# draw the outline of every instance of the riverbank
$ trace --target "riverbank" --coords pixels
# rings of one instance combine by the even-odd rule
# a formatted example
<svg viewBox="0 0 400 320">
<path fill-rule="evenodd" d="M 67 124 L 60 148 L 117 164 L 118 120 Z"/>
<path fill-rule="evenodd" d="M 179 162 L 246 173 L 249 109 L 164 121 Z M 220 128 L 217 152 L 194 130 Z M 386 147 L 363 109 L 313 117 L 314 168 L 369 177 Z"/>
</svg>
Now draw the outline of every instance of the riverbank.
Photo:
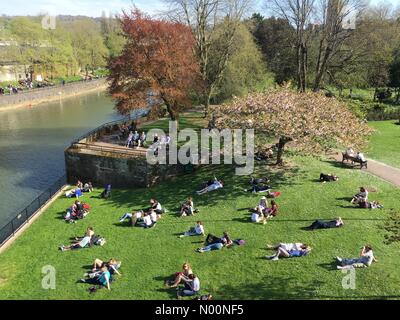
<svg viewBox="0 0 400 320">
<path fill-rule="evenodd" d="M 99 79 L 90 81 L 73 83 L 61 86 L 46 88 L 40 90 L 0 97 L 0 112 L 21 108 L 29 108 L 44 103 L 52 102 L 73 97 L 98 91 L 104 91 L 107 87 L 107 83 L 106 79 Z"/>
</svg>

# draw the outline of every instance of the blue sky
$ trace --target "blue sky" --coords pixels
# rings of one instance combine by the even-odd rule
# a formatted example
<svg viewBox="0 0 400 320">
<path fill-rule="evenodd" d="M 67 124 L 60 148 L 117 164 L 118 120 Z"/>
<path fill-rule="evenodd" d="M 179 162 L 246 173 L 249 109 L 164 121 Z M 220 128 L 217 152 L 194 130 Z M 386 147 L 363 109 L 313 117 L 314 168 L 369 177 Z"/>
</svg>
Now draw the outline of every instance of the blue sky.
<svg viewBox="0 0 400 320">
<path fill-rule="evenodd" d="M 120 12 L 122 8 L 126 9 L 132 6 L 133 2 L 139 9 L 151 14 L 155 14 L 165 8 L 165 4 L 160 0 L 14 0 L 8 1 L 2 0 L 2 3 L 0 7 L 0 14 L 13 15 L 36 15 L 40 13 L 49 13 L 52 15 L 62 14 L 75 15 L 84 15 L 97 17 L 101 15 L 104 10 L 107 14 Z M 256 4 L 255 10 L 262 11 L 261 9 L 266 0 L 254 0 Z M 400 0 L 383 0 L 396 5 L 400 5 Z M 381 0 L 371 0 L 371 3 L 376 4 L 382 2 Z"/>
</svg>

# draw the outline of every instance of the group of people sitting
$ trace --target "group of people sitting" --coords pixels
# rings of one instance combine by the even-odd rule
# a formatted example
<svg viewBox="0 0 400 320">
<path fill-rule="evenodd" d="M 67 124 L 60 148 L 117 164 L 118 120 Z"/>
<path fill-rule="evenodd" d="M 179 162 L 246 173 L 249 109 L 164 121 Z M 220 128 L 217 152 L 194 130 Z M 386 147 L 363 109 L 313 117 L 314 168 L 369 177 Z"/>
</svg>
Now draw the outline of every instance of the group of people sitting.
<svg viewBox="0 0 400 320">
<path fill-rule="evenodd" d="M 146 138 L 147 137 L 144 131 L 140 134 L 139 135 L 138 131 L 130 131 L 126 143 L 126 147 L 128 148 L 132 146 L 142 147 L 144 147 L 145 146 Z"/>
<path fill-rule="evenodd" d="M 165 210 L 157 200 L 151 198 L 150 203 L 150 207 L 140 211 L 136 212 L 127 213 L 122 216 L 119 220 L 121 223 L 128 219 L 130 226 L 138 226 L 146 228 L 146 229 L 154 227 L 159 219 L 161 219 L 162 215 L 165 211 Z"/>
<path fill-rule="evenodd" d="M 199 294 L 200 288 L 200 281 L 198 277 L 193 273 L 191 265 L 189 263 L 185 263 L 182 267 L 182 271 L 175 273 L 172 279 L 165 281 L 165 285 L 170 288 L 177 288 L 177 298 L 179 299 L 185 296 L 195 296 Z M 178 288 L 180 284 L 183 284 L 183 288 Z"/>
<path fill-rule="evenodd" d="M 369 201 L 368 198 L 369 193 L 367 189 L 364 187 L 360 187 L 360 192 L 353 196 L 351 202 L 352 204 L 356 204 L 357 205 L 361 208 L 372 209 L 381 209 L 384 207 L 377 201 Z"/>
<path fill-rule="evenodd" d="M 359 152 L 355 152 L 352 148 L 348 148 L 345 152 L 345 155 L 348 157 L 350 157 L 358 160 L 363 163 L 367 161 L 363 153 Z"/>
<path fill-rule="evenodd" d="M 274 199 L 271 202 L 271 206 L 268 205 L 268 201 L 266 197 L 264 195 L 260 200 L 259 204 L 249 212 L 251 212 L 251 221 L 257 223 L 261 223 L 266 224 L 268 220 L 274 217 L 278 214 L 278 207 Z"/>
<path fill-rule="evenodd" d="M 71 244 L 67 246 L 62 245 L 58 248 L 62 251 L 67 251 L 80 249 L 88 247 L 95 245 L 99 245 L 102 246 L 106 243 L 105 239 L 100 236 L 96 236 L 93 227 L 88 227 L 83 237 L 78 237 L 74 238 L 72 244 Z"/>
<path fill-rule="evenodd" d="M 93 191 L 93 186 L 91 182 L 88 182 L 84 184 L 79 180 L 78 181 L 75 186 L 74 189 L 67 191 L 65 195 L 68 198 L 76 197 L 77 198 L 83 196 L 83 193 L 89 193 Z"/>
<path fill-rule="evenodd" d="M 119 270 L 122 262 L 117 260 L 113 258 L 106 262 L 99 259 L 95 259 L 92 269 L 90 272 L 84 274 L 84 278 L 81 279 L 80 282 L 94 285 L 98 285 L 100 289 L 101 288 L 105 287 L 109 290 L 111 290 L 110 285 L 113 279 L 113 275 L 117 274 L 121 275 Z M 91 288 L 91 292 L 93 292 L 97 289 L 95 287 Z"/>
<path fill-rule="evenodd" d="M 200 211 L 199 210 L 194 208 L 194 204 L 193 199 L 194 198 L 190 197 L 181 205 L 180 212 L 180 217 L 193 216 Z"/>
<path fill-rule="evenodd" d="M 79 201 L 80 200 L 76 200 L 70 208 L 68 208 L 66 213 L 64 217 L 65 221 L 73 223 L 76 223 L 76 221 L 85 218 L 90 212 L 90 207 L 89 205 Z"/>
</svg>

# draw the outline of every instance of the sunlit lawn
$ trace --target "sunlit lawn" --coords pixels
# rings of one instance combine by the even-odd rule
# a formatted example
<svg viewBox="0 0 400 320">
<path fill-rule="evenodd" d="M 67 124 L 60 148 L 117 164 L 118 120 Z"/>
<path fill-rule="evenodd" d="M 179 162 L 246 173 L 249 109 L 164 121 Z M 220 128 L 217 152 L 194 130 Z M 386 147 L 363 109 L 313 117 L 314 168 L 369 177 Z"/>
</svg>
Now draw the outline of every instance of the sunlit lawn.
<svg viewBox="0 0 400 320">
<path fill-rule="evenodd" d="M 399 244 L 384 245 L 385 232 L 382 228 L 392 208 L 398 209 L 399 190 L 386 183 L 359 170 L 334 168 L 332 163 L 296 157 L 297 166 L 285 172 L 266 172 L 263 167 L 256 168 L 259 173 L 271 175 L 275 190 L 281 190 L 283 194 L 279 201 L 280 215 L 266 226 L 250 223 L 246 208 L 254 206 L 259 201 L 259 196 L 242 192 L 247 185 L 248 177 L 235 176 L 231 167 L 204 168 L 193 175 L 187 175 L 149 190 L 114 190 L 111 200 L 98 199 L 100 189 L 83 198 L 94 208 L 86 219 L 72 225 L 66 223 L 61 219 L 65 209 L 71 204 L 71 200 L 62 198 L 56 201 L 46 213 L 36 222 L 0 257 L 0 299 L 173 299 L 176 291 L 163 288 L 164 279 L 180 269 L 183 262 L 189 261 L 202 281 L 202 293 L 213 293 L 217 299 L 244 299 L 353 298 L 360 299 L 394 297 L 400 295 Z M 111 292 L 102 290 L 92 295 L 88 293 L 89 285 L 76 283 L 88 269 L 91 262 L 97 257 L 104 259 L 114 257 L 122 260 L 122 276 L 113 283 Z M 202 238 L 178 239 L 176 235 L 192 226 L 198 218 L 203 220 L 207 231 L 218 235 L 228 230 L 233 238 L 242 238 L 246 240 L 245 246 L 215 252 L 200 254 L 194 250 L 201 245 Z M 367 269 L 356 270 L 356 290 L 346 290 L 341 287 L 344 274 L 335 269 L 333 257 L 337 255 L 353 257 L 358 255 L 359 248 L 366 243 L 373 244 L 379 262 Z M 170 210 L 154 229 L 131 228 L 118 223 L 118 218 L 128 210 L 144 208 L 151 197 L 155 197 Z M 180 203 L 204 182 L 215 174 L 227 183 L 224 189 L 201 197 L 195 196 L 194 200 L 200 211 L 197 217 L 178 218 L 175 214 Z M 261 258 L 268 253 L 265 249 L 266 243 L 299 242 L 309 243 L 314 249 L 309 257 L 271 262 Z M 58 245 L 67 243 L 71 237 L 82 235 L 87 226 L 93 226 L 97 233 L 108 239 L 105 246 L 66 252 L 58 252 Z M 387 206 L 382 212 L 349 208 L 346 198 L 354 194 L 361 185 L 378 189 L 377 193 L 371 194 L 371 198 L 380 200 Z M 301 230 L 316 218 L 331 219 L 339 215 L 347 222 L 343 229 L 309 232 Z M 42 290 L 42 267 L 47 265 L 55 266 L 57 273 L 57 290 Z M 341 178 L 337 184 L 321 184 L 315 181 L 321 171 L 337 173 Z"/>
</svg>

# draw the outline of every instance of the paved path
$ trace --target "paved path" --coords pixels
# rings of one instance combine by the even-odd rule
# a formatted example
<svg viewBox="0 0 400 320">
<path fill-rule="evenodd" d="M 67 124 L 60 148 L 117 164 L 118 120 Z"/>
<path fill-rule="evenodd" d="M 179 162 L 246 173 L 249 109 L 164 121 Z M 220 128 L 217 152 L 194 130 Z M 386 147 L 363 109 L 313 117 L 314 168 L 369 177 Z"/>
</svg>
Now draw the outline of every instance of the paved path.
<svg viewBox="0 0 400 320">
<path fill-rule="evenodd" d="M 398 187 L 400 187 L 400 169 L 396 168 L 374 160 L 368 159 L 368 169 L 363 169 L 370 173 L 383 179 L 393 184 Z M 338 153 L 334 156 L 337 161 L 342 161 L 342 153 Z M 359 168 L 359 164 L 355 164 L 355 168 Z M 350 163 L 348 164 L 345 162 L 344 166 L 345 165 L 351 165 Z"/>
</svg>

